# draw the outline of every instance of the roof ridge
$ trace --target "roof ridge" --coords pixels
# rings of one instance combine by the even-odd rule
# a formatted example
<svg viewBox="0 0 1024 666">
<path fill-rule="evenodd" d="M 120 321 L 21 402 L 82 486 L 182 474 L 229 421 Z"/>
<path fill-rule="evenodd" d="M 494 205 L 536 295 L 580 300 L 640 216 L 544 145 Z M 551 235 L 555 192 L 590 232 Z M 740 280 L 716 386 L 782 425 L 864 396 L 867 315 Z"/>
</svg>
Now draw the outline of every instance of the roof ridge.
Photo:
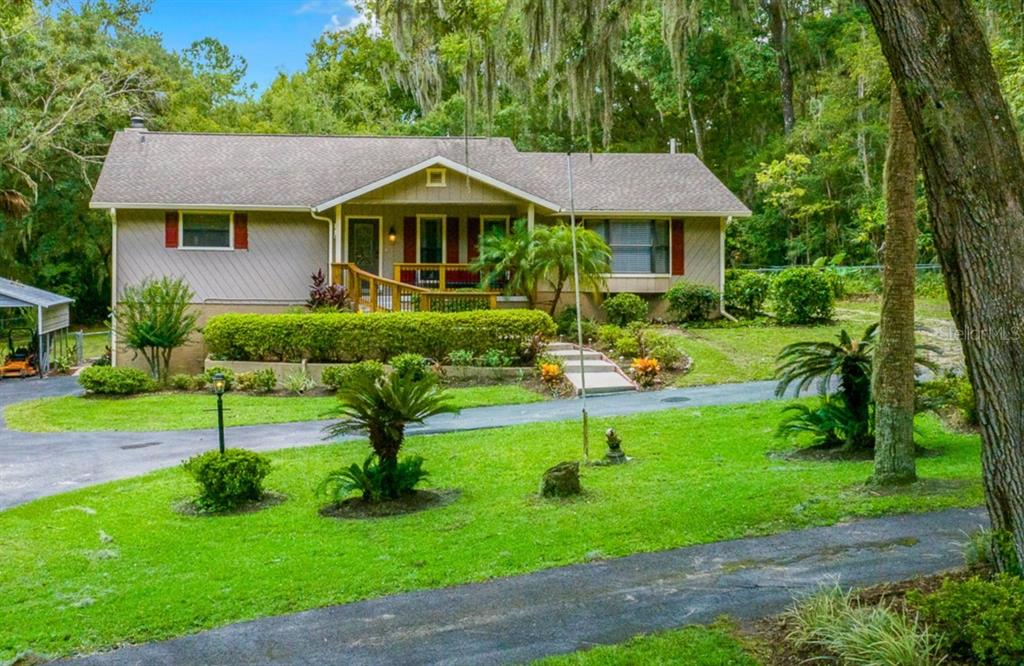
<svg viewBox="0 0 1024 666">
<path fill-rule="evenodd" d="M 346 139 L 424 139 L 462 141 L 467 139 L 478 140 L 493 140 L 512 141 L 510 137 L 500 136 L 491 137 L 476 135 L 466 137 L 460 136 L 403 135 L 342 134 L 311 134 L 289 133 L 256 133 L 234 132 L 208 132 L 138 129 L 125 128 L 117 131 L 120 133 L 195 136 L 220 136 L 266 138 L 323 138 Z"/>
</svg>

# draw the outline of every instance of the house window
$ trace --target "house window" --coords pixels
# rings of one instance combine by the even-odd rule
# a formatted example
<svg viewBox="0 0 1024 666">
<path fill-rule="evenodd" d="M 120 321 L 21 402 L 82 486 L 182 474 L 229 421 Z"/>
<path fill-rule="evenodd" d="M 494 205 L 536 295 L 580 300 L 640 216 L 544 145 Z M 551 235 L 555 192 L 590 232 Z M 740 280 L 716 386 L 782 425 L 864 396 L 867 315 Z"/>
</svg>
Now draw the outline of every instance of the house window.
<svg viewBox="0 0 1024 666">
<path fill-rule="evenodd" d="M 182 212 L 180 216 L 181 233 L 180 238 L 180 247 L 196 249 L 232 249 L 232 213 Z"/>
<path fill-rule="evenodd" d="M 609 246 L 612 252 L 612 274 L 669 274 L 669 220 L 586 220 L 586 227 L 598 233 Z"/>
<path fill-rule="evenodd" d="M 419 263 L 441 263 L 443 259 L 444 218 L 440 216 L 420 216 L 419 221 Z"/>
<path fill-rule="evenodd" d="M 481 227 L 482 235 L 486 235 L 496 233 L 506 236 L 509 232 L 509 216 L 481 216 Z"/>
<path fill-rule="evenodd" d="M 446 169 L 442 168 L 428 168 L 426 171 L 427 182 L 426 183 L 427 187 L 446 187 Z"/>
</svg>

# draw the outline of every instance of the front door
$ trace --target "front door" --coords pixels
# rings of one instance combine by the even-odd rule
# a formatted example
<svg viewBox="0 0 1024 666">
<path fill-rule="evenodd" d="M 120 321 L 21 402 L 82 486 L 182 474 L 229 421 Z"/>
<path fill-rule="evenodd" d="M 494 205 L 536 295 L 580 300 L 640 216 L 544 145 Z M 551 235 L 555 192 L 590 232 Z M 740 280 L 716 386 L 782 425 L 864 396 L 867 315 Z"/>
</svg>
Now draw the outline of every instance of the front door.
<svg viewBox="0 0 1024 666">
<path fill-rule="evenodd" d="M 377 275 L 380 269 L 379 220 L 375 218 L 349 218 L 348 241 L 348 256 L 349 262 L 354 264 L 364 271 Z"/>
</svg>

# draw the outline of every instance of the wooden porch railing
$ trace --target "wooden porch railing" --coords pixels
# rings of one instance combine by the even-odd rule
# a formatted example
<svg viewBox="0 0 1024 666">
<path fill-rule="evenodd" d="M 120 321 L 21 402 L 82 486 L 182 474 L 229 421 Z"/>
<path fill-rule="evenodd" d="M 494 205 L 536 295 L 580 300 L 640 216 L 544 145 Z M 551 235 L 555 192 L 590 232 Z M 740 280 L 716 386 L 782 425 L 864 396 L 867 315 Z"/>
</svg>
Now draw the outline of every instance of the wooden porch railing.
<svg viewBox="0 0 1024 666">
<path fill-rule="evenodd" d="M 475 290 L 479 289 L 481 278 L 480 273 L 471 269 L 471 264 L 451 263 L 395 263 L 394 268 L 394 280 L 401 283 L 440 291 L 461 290 Z M 495 290 L 499 290 L 505 285 L 506 279 L 500 279 L 490 286 Z"/>
<path fill-rule="evenodd" d="M 379 311 L 395 312 L 406 311 L 456 311 L 497 308 L 497 291 L 454 291 L 428 288 L 382 277 L 368 272 L 351 263 L 338 263 L 331 266 L 332 283 L 345 285 L 357 310 L 374 312 Z"/>
</svg>

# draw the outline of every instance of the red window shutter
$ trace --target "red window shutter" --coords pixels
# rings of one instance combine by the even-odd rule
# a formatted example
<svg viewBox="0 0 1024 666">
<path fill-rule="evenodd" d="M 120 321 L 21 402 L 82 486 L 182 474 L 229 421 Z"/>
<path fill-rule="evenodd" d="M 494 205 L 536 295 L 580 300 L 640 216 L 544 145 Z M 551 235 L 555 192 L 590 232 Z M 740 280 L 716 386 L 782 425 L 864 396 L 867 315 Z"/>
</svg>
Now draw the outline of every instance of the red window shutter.
<svg viewBox="0 0 1024 666">
<path fill-rule="evenodd" d="M 178 249 L 179 245 L 179 215 L 177 211 L 165 211 L 165 247 Z"/>
<path fill-rule="evenodd" d="M 467 259 L 471 262 L 477 259 L 479 255 L 480 221 L 480 217 L 469 217 L 467 220 L 467 246 L 468 250 Z"/>
<path fill-rule="evenodd" d="M 460 218 L 447 218 L 446 223 L 446 263 L 459 263 L 460 249 L 459 245 L 460 237 Z"/>
<path fill-rule="evenodd" d="M 680 219 L 672 219 L 671 224 L 671 274 L 680 276 L 685 274 L 685 229 L 684 220 Z"/>
<path fill-rule="evenodd" d="M 234 249 L 239 250 L 248 250 L 247 213 L 235 213 L 234 218 Z"/>
<path fill-rule="evenodd" d="M 403 238 L 404 262 L 408 263 L 412 263 L 416 262 L 417 254 L 417 217 L 404 217 Z"/>
</svg>

